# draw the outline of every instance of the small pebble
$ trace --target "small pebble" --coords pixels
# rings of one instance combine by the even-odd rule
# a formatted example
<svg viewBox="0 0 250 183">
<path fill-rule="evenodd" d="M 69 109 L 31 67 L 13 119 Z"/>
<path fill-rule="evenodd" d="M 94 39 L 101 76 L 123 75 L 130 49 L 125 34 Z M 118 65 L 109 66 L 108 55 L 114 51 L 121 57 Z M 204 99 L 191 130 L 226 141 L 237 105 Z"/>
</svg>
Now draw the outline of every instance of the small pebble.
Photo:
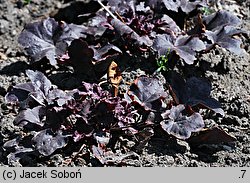
<svg viewBox="0 0 250 183">
<path fill-rule="evenodd" d="M 4 53 L 0 52 L 0 60 L 7 60 L 7 57 Z"/>
</svg>

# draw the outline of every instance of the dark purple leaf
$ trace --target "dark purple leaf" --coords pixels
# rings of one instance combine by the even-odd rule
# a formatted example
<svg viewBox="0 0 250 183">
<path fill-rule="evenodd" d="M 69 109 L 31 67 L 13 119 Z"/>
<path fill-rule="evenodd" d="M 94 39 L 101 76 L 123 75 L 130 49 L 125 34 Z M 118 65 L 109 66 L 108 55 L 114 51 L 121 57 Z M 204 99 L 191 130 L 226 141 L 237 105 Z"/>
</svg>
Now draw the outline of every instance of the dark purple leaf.
<svg viewBox="0 0 250 183">
<path fill-rule="evenodd" d="M 119 48 L 112 44 L 109 44 L 109 43 L 104 46 L 98 49 L 93 49 L 94 51 L 94 57 L 95 71 L 102 72 L 106 72 L 108 68 L 111 63 L 118 55 L 122 54 L 122 52 Z"/>
<path fill-rule="evenodd" d="M 30 108 L 21 111 L 15 119 L 14 122 L 14 124 L 20 126 L 24 126 L 28 123 L 32 123 L 36 124 L 40 126 L 43 126 L 44 124 L 45 123 L 41 120 L 45 117 L 46 113 L 46 109 L 42 106 L 37 106 L 32 109 L 28 109 Z"/>
<path fill-rule="evenodd" d="M 84 136 L 84 134 L 80 133 L 77 131 L 75 131 L 73 137 L 73 141 L 76 142 L 80 141 Z"/>
<path fill-rule="evenodd" d="M 44 105 L 44 103 L 46 100 L 46 96 L 48 95 L 49 91 L 52 87 L 52 84 L 47 78 L 44 74 L 39 71 L 26 70 L 26 74 L 29 78 L 30 79 L 33 86 L 34 86 L 35 90 L 34 92 L 30 92 L 29 94 L 29 98 L 31 98 L 38 102 L 39 104 Z"/>
<path fill-rule="evenodd" d="M 190 137 L 192 132 L 196 132 L 201 130 L 204 126 L 204 123 L 202 118 L 200 114 L 198 113 L 194 113 L 190 116 L 188 116 L 182 115 L 182 111 L 186 108 L 185 107 L 184 105 L 177 105 L 179 106 L 174 106 L 169 110 L 162 114 L 162 116 L 164 120 L 160 123 L 163 129 L 164 130 L 169 134 L 181 139 L 186 139 Z"/>
<path fill-rule="evenodd" d="M 114 117 L 113 111 L 115 107 L 116 103 L 116 101 L 111 101 L 108 99 L 106 100 L 102 100 L 99 102 L 97 104 L 93 110 L 92 113 L 92 119 L 91 119 L 100 129 L 107 130 L 111 128 L 116 122 L 116 121 Z M 114 100 L 116 100 L 115 98 Z"/>
<path fill-rule="evenodd" d="M 109 129 L 121 131 L 130 135 L 138 132 L 134 129 L 133 126 L 135 123 L 136 116 L 138 115 L 137 111 L 133 109 L 133 107 L 125 101 L 117 97 L 110 97 L 106 99 L 101 99 L 95 106 L 95 107 L 92 111 L 91 116 L 91 120 L 89 120 L 94 122 L 94 124 L 98 125 L 100 129 L 104 129 L 109 130 Z"/>
<path fill-rule="evenodd" d="M 35 92 L 35 88 L 31 82 L 27 82 L 29 83 L 18 84 L 11 89 L 12 90 L 8 92 L 5 96 L 5 101 L 6 103 L 17 104 L 24 101 L 29 97 L 29 93 Z"/>
<path fill-rule="evenodd" d="M 64 22 L 58 23 L 52 18 L 48 18 L 41 21 L 28 24 L 25 27 L 18 39 L 19 44 L 23 46 L 27 54 L 32 58 L 34 62 L 38 61 L 44 57 L 47 57 L 49 60 L 51 65 L 56 65 L 57 63 L 56 58 L 64 54 L 67 47 L 73 39 L 79 38 L 82 34 L 81 32 L 83 31 L 81 26 L 70 24 L 69 25 Z"/>
<path fill-rule="evenodd" d="M 86 136 L 92 136 L 95 132 L 95 134 L 99 134 L 100 132 L 112 130 L 117 130 L 122 131 L 127 134 L 132 134 L 136 131 L 133 127 L 137 113 L 129 103 L 123 100 L 118 97 L 112 97 L 106 92 L 101 89 L 97 84 L 83 83 L 83 87 L 76 91 L 74 96 L 75 100 L 66 104 L 66 105 L 73 113 L 77 114 L 77 120 L 76 124 L 77 128 L 77 132 L 75 135 L 74 139 L 78 140 Z"/>
<path fill-rule="evenodd" d="M 168 31 L 169 30 L 172 32 L 169 32 L 173 35 L 174 33 L 175 35 L 181 32 L 181 30 L 174 20 L 167 15 L 165 13 L 161 19 L 162 22 L 166 23 L 166 26 L 164 26 L 160 28 L 162 29 L 166 27 Z"/>
<path fill-rule="evenodd" d="M 119 20 L 117 19 L 113 19 L 111 22 L 112 25 L 118 33 L 122 36 L 125 35 L 123 36 L 127 36 L 129 35 L 133 41 L 140 46 L 142 45 L 151 46 L 152 46 L 153 42 L 152 41 L 147 35 L 143 36 L 138 35 L 138 33 L 137 33 L 127 25 Z"/>
<path fill-rule="evenodd" d="M 27 83 L 21 84 L 19 84 L 13 87 L 13 89 L 8 93 L 7 93 L 5 97 L 7 103 L 8 102 L 13 103 L 17 102 L 18 103 L 23 102 L 25 103 L 24 106 L 30 101 L 34 100 L 38 102 L 39 104 L 44 105 L 44 101 L 49 91 L 49 90 L 52 86 L 51 82 L 48 80 L 44 74 L 38 71 L 26 70 L 26 74 L 29 78 L 32 81 Z"/>
<path fill-rule="evenodd" d="M 100 100 L 101 98 L 105 98 L 109 96 L 108 92 L 105 91 L 97 84 L 96 83 L 92 84 L 86 82 L 82 82 L 82 88 L 80 88 L 79 95 L 82 96 L 87 96 L 92 99 L 95 100 Z"/>
<path fill-rule="evenodd" d="M 173 36 L 165 34 L 164 34 L 162 35 L 158 35 L 154 41 L 153 48 L 158 51 L 159 56 L 160 55 L 164 55 L 170 51 L 175 51 L 177 55 L 178 55 L 188 64 L 193 64 L 194 60 L 196 60 L 196 56 L 195 58 L 196 52 L 198 52 L 203 50 L 207 47 L 205 45 L 199 38 L 195 37 L 191 37 L 186 35 L 184 36 L 181 35 L 176 38 L 176 40 Z"/>
<path fill-rule="evenodd" d="M 137 133 L 135 135 L 137 141 L 136 148 L 139 151 L 141 151 L 149 141 L 152 136 L 154 135 L 154 131 L 153 128 L 149 127 L 147 127 L 141 130 Z"/>
<path fill-rule="evenodd" d="M 210 15 L 203 17 L 203 20 L 206 26 L 207 31 L 208 30 L 213 30 L 211 31 L 217 30 L 222 28 L 220 27 L 229 26 L 236 26 L 240 25 L 241 21 L 238 17 L 231 13 L 227 11 L 222 10 L 220 11 L 219 11 Z"/>
<path fill-rule="evenodd" d="M 136 6 L 136 11 L 138 12 L 142 12 L 146 13 L 150 11 L 151 11 L 150 7 L 145 5 L 145 2 L 141 2 L 137 5 Z"/>
<path fill-rule="evenodd" d="M 90 113 L 91 113 L 91 109 L 89 108 L 91 108 L 93 104 L 93 100 L 87 98 L 89 97 L 85 95 L 79 95 L 80 94 L 78 93 L 73 94 L 75 95 L 74 100 L 69 100 L 66 105 L 66 107 L 70 109 L 73 113 L 80 113 L 81 117 L 84 118 L 85 121 L 87 121 L 87 118 Z M 85 98 L 85 97 L 88 99 L 82 100 L 84 101 L 77 99 L 82 97 Z M 78 95 L 80 96 L 76 97 L 76 95 Z"/>
<path fill-rule="evenodd" d="M 216 113 L 218 113 L 224 116 L 224 112 L 219 102 L 213 98 L 210 97 L 211 88 L 211 84 L 208 81 L 208 80 L 201 78 L 192 77 L 188 79 L 186 83 L 186 90 L 189 96 L 187 102 L 188 105 L 194 106 L 198 104 L 201 104 L 212 110 Z"/>
<path fill-rule="evenodd" d="M 4 143 L 3 148 L 17 147 L 18 146 L 21 139 L 21 137 L 18 137 L 11 140 L 8 140 L 8 141 Z"/>
<path fill-rule="evenodd" d="M 162 0 L 149 0 L 145 2 L 148 4 L 146 5 L 148 5 L 154 9 L 157 7 L 159 7 L 162 2 Z"/>
<path fill-rule="evenodd" d="M 224 113 L 224 112 L 219 102 L 211 97 L 210 95 L 211 89 L 211 85 L 207 79 L 201 78 L 192 77 L 188 79 L 187 79 L 186 83 L 184 80 L 179 74 L 175 74 L 173 73 L 170 84 L 173 90 L 175 96 L 174 97 L 177 103 L 180 103 L 192 106 L 202 105 L 202 107 L 205 107 L 213 111 L 222 115 L 223 117 Z"/>
<path fill-rule="evenodd" d="M 178 8 L 180 7 L 180 2 L 181 4 L 180 0 L 162 0 L 162 1 L 167 9 L 170 10 L 177 12 L 178 12 Z"/>
<path fill-rule="evenodd" d="M 30 152 L 32 152 L 35 150 L 32 148 L 26 148 L 22 146 L 18 146 L 17 148 L 16 146 L 16 151 L 12 153 L 11 153 L 7 156 L 8 160 L 8 164 L 10 165 L 14 163 L 15 162 L 19 162 L 19 160 L 23 158 L 25 155 L 26 154 Z"/>
<path fill-rule="evenodd" d="M 47 129 L 39 132 L 32 138 L 32 140 L 35 144 L 36 148 L 39 152 L 40 153 L 45 156 L 49 156 L 50 155 L 56 150 L 63 147 L 67 144 L 65 139 L 66 137 L 62 135 L 62 133 L 63 132 L 59 131 L 55 134 L 53 134 L 53 132 Z"/>
<path fill-rule="evenodd" d="M 93 66 L 92 62 L 94 54 L 94 53 L 93 49 L 89 48 L 87 42 L 86 42 L 81 39 L 76 39 L 72 41 L 71 44 L 68 49 L 68 53 L 71 61 L 74 67 L 77 72 L 84 73 L 93 72 Z"/>
<path fill-rule="evenodd" d="M 96 14 L 96 16 L 92 18 L 89 22 L 88 27 L 86 27 L 85 34 L 87 34 L 95 36 L 95 37 L 102 36 L 108 27 L 110 27 L 111 26 L 107 23 L 107 19 L 106 12 L 102 11 L 98 11 Z"/>
<path fill-rule="evenodd" d="M 205 0 L 195 0 L 191 1 L 187 0 L 180 0 L 180 7 L 183 12 L 187 13 L 187 14 L 196 9 L 198 8 L 196 7 L 202 7 L 207 6 L 207 1 Z M 167 1 L 169 0 L 164 0 Z"/>
<path fill-rule="evenodd" d="M 112 44 L 108 44 L 104 46 L 98 49 L 99 50 L 94 49 L 94 56 L 93 58 L 97 61 L 101 61 L 106 59 L 106 57 L 108 57 L 112 56 L 112 54 L 117 54 L 121 54 L 122 52 L 119 48 Z M 111 54 L 108 53 L 113 53 Z"/>
<path fill-rule="evenodd" d="M 116 105 L 114 111 L 114 117 L 117 118 L 118 122 L 118 126 L 123 129 L 130 125 L 135 123 L 135 115 L 137 115 L 136 111 L 132 109 L 131 105 L 126 102 L 128 101 L 119 101 Z"/>
<path fill-rule="evenodd" d="M 177 12 L 179 11 L 179 7 L 183 12 L 188 13 L 189 13 L 194 10 L 199 6 L 206 6 L 207 4 L 205 0 L 196 0 L 192 1 L 184 0 L 150 0 L 148 4 L 154 7 L 155 7 L 161 3 L 162 2 L 164 3 L 165 7 L 169 10 Z"/>
<path fill-rule="evenodd" d="M 51 83 L 43 73 L 39 71 L 26 70 L 26 75 L 28 76 L 32 83 L 35 88 L 36 91 L 40 90 L 44 95 L 47 95 L 52 86 L 52 84 Z"/>
<path fill-rule="evenodd" d="M 91 123 L 93 122 L 90 119 L 90 115 L 86 114 L 86 113 L 84 114 L 82 110 L 81 113 L 78 114 L 83 116 L 77 116 L 77 122 L 76 120 L 75 126 L 77 130 L 75 131 L 74 138 L 75 140 L 79 140 L 79 137 L 83 138 L 85 137 L 89 137 L 93 135 L 95 131 L 96 125 L 95 127 L 96 122 Z"/>
<path fill-rule="evenodd" d="M 203 144 L 217 144 L 228 143 L 233 142 L 237 140 L 235 137 L 230 135 L 226 132 L 218 127 L 212 127 L 212 128 L 201 130 L 198 134 L 193 136 L 188 139 L 188 143 L 189 143 L 195 146 Z"/>
<path fill-rule="evenodd" d="M 238 35 L 244 33 L 245 33 L 245 31 L 238 29 L 232 26 L 225 26 L 220 29 L 214 31 L 206 31 L 205 34 L 210 41 L 213 43 L 207 46 L 210 47 L 211 47 L 214 45 L 218 45 L 226 49 L 235 54 L 240 55 L 245 55 L 247 54 L 245 50 L 241 48 L 242 41 L 239 39 L 233 37 L 234 35 Z"/>
<path fill-rule="evenodd" d="M 146 108 L 147 109 L 151 109 L 152 105 L 152 103 L 162 97 L 165 98 L 167 94 L 166 93 L 164 90 L 163 86 L 157 78 L 154 78 L 145 76 L 141 76 L 135 80 L 134 84 L 132 84 L 128 92 L 127 93 L 127 100 L 135 101 Z"/>
<path fill-rule="evenodd" d="M 19 103 L 21 107 L 25 109 L 26 108 L 31 106 L 29 105 L 34 103 L 34 101 L 44 106 L 46 104 L 52 104 L 56 103 L 59 107 L 65 104 L 68 100 L 72 99 L 72 93 L 67 93 L 59 89 L 50 82 L 44 74 L 38 71 L 26 70 L 27 75 L 31 81 L 27 83 L 15 85 L 12 90 L 6 94 L 5 99 L 7 103 L 17 104 Z"/>
<path fill-rule="evenodd" d="M 38 71 L 27 70 L 26 73 L 30 79 L 36 91 L 30 92 L 29 96 L 36 100 L 39 104 L 44 105 L 45 103 L 45 101 L 49 104 L 57 103 L 60 107 L 61 106 L 66 103 L 66 101 L 71 99 L 72 98 L 70 93 L 68 94 L 63 91 L 59 89 L 57 89 L 57 87 L 51 84 L 50 80 L 48 80 L 46 76 L 42 73 Z"/>
<path fill-rule="evenodd" d="M 70 24 L 68 24 L 64 22 L 59 22 L 58 25 L 60 26 L 59 30 L 61 30 L 57 33 L 56 31 L 53 38 L 54 41 L 61 43 L 59 42 L 67 43 L 67 46 L 70 45 L 70 44 L 72 41 L 81 37 L 85 37 L 84 32 L 85 27 L 80 25 Z"/>
<path fill-rule="evenodd" d="M 46 95 L 46 100 L 48 104 L 55 104 L 55 103 L 59 106 L 63 106 L 65 104 L 74 97 L 71 96 L 74 95 L 70 92 L 67 93 L 62 90 L 56 88 L 52 88 L 54 89 L 49 90 L 49 92 L 47 96 Z"/>
<path fill-rule="evenodd" d="M 122 16 L 125 12 L 129 12 L 127 11 L 132 10 L 133 14 L 135 11 L 135 1 L 133 0 L 108 0 L 108 4 L 111 8 L 111 11 L 114 12 L 119 12 Z"/>
</svg>

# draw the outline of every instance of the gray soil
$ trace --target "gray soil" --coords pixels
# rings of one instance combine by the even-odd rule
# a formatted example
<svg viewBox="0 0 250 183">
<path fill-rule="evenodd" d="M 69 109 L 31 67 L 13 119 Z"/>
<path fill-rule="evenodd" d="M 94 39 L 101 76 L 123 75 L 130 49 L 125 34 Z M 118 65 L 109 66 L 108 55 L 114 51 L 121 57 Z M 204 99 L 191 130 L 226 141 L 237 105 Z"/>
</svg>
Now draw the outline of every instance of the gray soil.
<svg viewBox="0 0 250 183">
<path fill-rule="evenodd" d="M 187 142 L 180 140 L 173 142 L 160 137 L 152 138 L 143 150 L 139 153 L 129 156 L 123 160 L 123 164 L 127 166 L 221 166 L 250 166 L 250 61 L 249 56 L 244 57 L 236 56 L 221 48 L 217 48 L 207 53 L 202 55 L 197 66 L 188 68 L 187 74 L 201 71 L 205 72 L 205 76 L 211 80 L 213 88 L 212 96 L 221 102 L 226 115 L 222 117 L 211 114 L 205 120 L 206 126 L 210 126 L 217 125 L 226 131 L 231 135 L 235 136 L 237 140 L 234 144 L 208 145 L 203 144 L 192 149 Z M 80 155 L 73 159 L 67 154 L 58 153 L 46 158 L 41 158 L 39 162 L 28 156 L 22 163 L 10 162 L 7 161 L 7 155 L 1 147 L 7 140 L 11 139 L 14 135 L 23 133 L 22 129 L 12 124 L 16 115 L 15 111 L 11 111 L 4 102 L 4 97 L 9 87 L 18 83 L 26 82 L 25 69 L 33 67 L 29 65 L 28 58 L 24 55 L 17 42 L 17 38 L 26 23 L 49 16 L 55 16 L 60 9 L 65 10 L 63 15 L 70 21 L 75 18 L 75 13 L 84 14 L 84 8 L 76 8 L 74 12 L 66 10 L 74 1 L 66 3 L 58 0 L 34 0 L 28 5 L 22 6 L 18 0 L 0 0 L 0 106 L 0 166 L 100 166 L 97 161 L 84 159 Z M 249 2 L 243 0 L 241 1 L 228 1 L 220 7 L 233 12 L 241 18 L 243 22 L 242 27 L 246 30 L 250 31 L 250 23 Z M 243 45 L 248 54 L 250 51 L 250 42 L 248 37 L 242 37 L 244 43 Z M 132 74 L 137 75 L 143 71 L 137 70 Z M 132 73 L 124 73 L 125 77 L 130 77 Z M 126 142 L 128 146 L 133 145 L 133 142 Z"/>
</svg>

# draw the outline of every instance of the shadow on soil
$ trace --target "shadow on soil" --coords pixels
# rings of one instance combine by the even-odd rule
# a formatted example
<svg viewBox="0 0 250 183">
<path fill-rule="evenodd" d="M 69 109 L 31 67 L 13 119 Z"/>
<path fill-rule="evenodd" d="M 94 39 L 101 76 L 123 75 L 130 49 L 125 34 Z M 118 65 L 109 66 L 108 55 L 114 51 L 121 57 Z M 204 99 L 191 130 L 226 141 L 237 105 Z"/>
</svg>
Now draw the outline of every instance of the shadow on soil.
<svg viewBox="0 0 250 183">
<path fill-rule="evenodd" d="M 14 76 L 18 76 L 21 74 L 19 73 L 24 73 L 27 68 L 28 70 L 29 66 L 26 62 L 22 61 L 18 61 L 18 62 L 13 63 L 4 67 L 0 70 L 0 75 Z"/>
<path fill-rule="evenodd" d="M 189 146 L 188 143 L 179 144 L 176 139 L 167 139 L 167 140 L 160 138 L 152 138 L 150 141 L 147 149 L 149 154 L 154 154 L 158 156 L 167 155 L 175 157 L 177 153 L 178 154 L 184 154 L 190 151 L 190 153 L 198 155 L 197 160 L 207 163 L 212 163 L 217 162 L 218 158 L 216 154 L 218 152 L 222 150 L 226 150 L 221 146 L 213 145 L 208 145 L 204 144 L 197 147 Z M 190 150 L 187 149 L 190 148 Z"/>
<path fill-rule="evenodd" d="M 100 5 L 95 1 L 90 1 L 89 3 L 81 2 L 73 2 L 68 6 L 59 10 L 53 17 L 57 20 L 60 21 L 62 20 L 68 23 L 82 24 L 82 23 L 87 21 L 90 18 L 94 16 L 95 16 L 95 12 L 100 9 Z"/>
</svg>

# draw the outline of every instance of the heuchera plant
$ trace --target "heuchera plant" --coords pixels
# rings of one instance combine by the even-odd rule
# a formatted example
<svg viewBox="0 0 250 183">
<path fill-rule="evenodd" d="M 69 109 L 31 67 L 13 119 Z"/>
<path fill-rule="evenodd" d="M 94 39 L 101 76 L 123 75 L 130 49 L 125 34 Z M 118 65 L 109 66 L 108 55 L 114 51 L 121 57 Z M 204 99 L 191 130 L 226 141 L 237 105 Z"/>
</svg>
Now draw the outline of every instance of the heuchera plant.
<svg viewBox="0 0 250 183">
<path fill-rule="evenodd" d="M 53 18 L 48 18 L 39 22 L 29 24 L 25 27 L 18 40 L 20 44 L 24 47 L 27 54 L 31 56 L 33 62 L 38 61 L 43 57 L 47 57 L 52 65 L 56 64 L 58 58 L 64 59 L 67 58 L 67 48 L 74 39 L 81 37 L 86 38 L 89 36 L 94 36 L 94 43 L 102 43 L 98 45 L 92 45 L 89 47 L 102 49 L 107 46 L 121 53 L 121 50 L 132 54 L 136 54 L 142 52 L 151 52 L 153 48 L 159 56 L 164 55 L 170 50 L 175 53 L 188 64 L 193 64 L 197 57 L 197 53 L 207 51 L 215 45 L 218 45 L 236 54 L 246 54 L 245 50 L 240 47 L 241 43 L 241 39 L 235 39 L 234 36 L 243 33 L 247 32 L 236 27 L 240 25 L 240 19 L 234 15 L 226 11 L 219 11 L 212 14 L 199 17 L 196 25 L 188 30 L 181 30 L 180 27 L 184 27 L 185 20 L 180 23 L 175 23 L 176 17 L 170 17 L 171 12 L 183 13 L 187 16 L 178 16 L 178 19 L 185 19 L 192 12 L 197 11 L 198 7 L 207 6 L 205 1 L 170 1 L 152 0 L 147 3 L 138 1 L 112 1 L 108 0 L 106 5 L 110 7 L 111 12 L 120 15 L 116 17 L 103 13 L 102 9 L 97 12 L 95 17 L 92 18 L 88 27 L 69 24 L 62 22 L 57 23 Z M 94 58 L 100 58 L 98 51 L 95 51 Z M 116 36 L 108 36 L 107 32 L 113 32 Z"/>
<path fill-rule="evenodd" d="M 82 85 L 77 88 L 65 91 L 52 84 L 50 80 L 40 71 L 27 70 L 26 74 L 30 81 L 12 87 L 5 97 L 6 102 L 18 107 L 19 112 L 15 119 L 14 124 L 27 129 L 26 137 L 18 137 L 5 143 L 4 148 L 12 152 L 8 157 L 8 161 L 18 161 L 23 154 L 37 152 L 45 156 L 49 156 L 60 149 L 66 148 L 72 143 L 81 143 L 86 145 L 94 156 L 103 164 L 122 162 L 122 158 L 118 158 L 112 150 L 113 145 L 123 136 L 135 140 L 135 149 L 142 148 L 154 134 L 155 127 L 160 127 L 164 132 L 173 137 L 185 140 L 205 127 L 204 121 L 198 110 L 202 108 L 208 109 L 223 116 L 224 112 L 218 101 L 210 97 L 211 87 L 210 82 L 204 78 L 192 77 L 185 79 L 179 74 L 173 73 L 168 83 L 159 79 L 155 76 L 144 75 L 137 78 L 130 86 L 125 93 L 115 91 L 115 95 L 100 84 L 82 81 Z M 117 90 L 122 78 L 117 69 L 119 62 L 111 67 L 116 56 L 128 55 L 131 59 L 135 58 L 144 62 L 153 60 L 145 56 L 145 52 L 154 57 L 155 62 L 159 57 L 173 54 L 177 55 L 186 64 L 193 64 L 199 54 L 209 50 L 218 45 L 236 54 L 245 54 L 245 50 L 240 47 L 241 39 L 235 39 L 234 36 L 246 32 L 237 27 L 240 23 L 240 19 L 226 11 L 219 11 L 210 15 L 199 15 L 199 7 L 207 6 L 205 1 L 177 1 L 151 0 L 146 2 L 133 0 L 108 0 L 103 2 L 97 1 L 103 6 L 89 22 L 87 26 L 68 24 L 64 22 L 57 22 L 52 17 L 33 23 L 27 24 L 17 40 L 31 59 L 31 63 L 37 62 L 46 57 L 51 65 L 72 65 L 76 74 L 84 74 L 97 80 L 109 69 L 115 68 L 111 78 L 107 78 L 107 82 L 114 81 L 120 81 L 112 84 Z M 187 29 L 183 29 L 187 18 L 194 19 L 195 24 Z M 23 145 L 25 140 L 30 142 L 28 147 Z M 174 12 L 181 16 L 172 16 Z M 230 136 L 224 132 L 223 136 Z M 236 140 L 231 137 L 225 139 Z"/>
</svg>

